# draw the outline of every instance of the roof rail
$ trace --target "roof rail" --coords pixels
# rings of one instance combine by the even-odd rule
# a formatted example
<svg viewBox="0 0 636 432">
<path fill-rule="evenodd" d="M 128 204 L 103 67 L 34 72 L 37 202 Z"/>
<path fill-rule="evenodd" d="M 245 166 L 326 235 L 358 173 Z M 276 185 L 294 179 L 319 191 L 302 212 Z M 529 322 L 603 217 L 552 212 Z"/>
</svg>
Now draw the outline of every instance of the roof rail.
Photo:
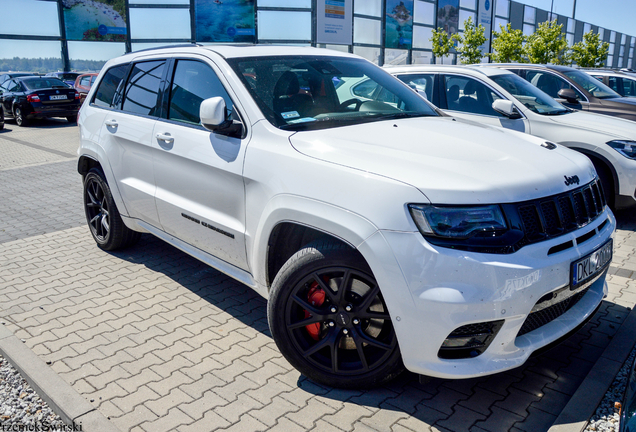
<svg viewBox="0 0 636 432">
<path fill-rule="evenodd" d="M 193 47 L 200 47 L 203 45 L 196 43 L 185 43 L 183 44 L 179 44 L 160 46 L 149 48 L 133 51 L 130 53 L 138 53 L 142 52 L 155 50 L 168 48 L 172 48 Z"/>
</svg>

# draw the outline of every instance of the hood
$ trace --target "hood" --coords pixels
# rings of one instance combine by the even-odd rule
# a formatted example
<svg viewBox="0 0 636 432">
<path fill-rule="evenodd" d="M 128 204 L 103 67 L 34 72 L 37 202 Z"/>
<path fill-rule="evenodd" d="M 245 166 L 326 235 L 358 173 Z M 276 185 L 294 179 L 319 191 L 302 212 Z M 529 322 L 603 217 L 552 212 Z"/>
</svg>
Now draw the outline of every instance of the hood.
<svg viewBox="0 0 636 432">
<path fill-rule="evenodd" d="M 527 135 L 447 117 L 427 117 L 378 122 L 337 128 L 294 133 L 290 138 L 293 147 L 301 153 L 314 158 L 391 178 L 417 187 L 433 204 L 476 204 L 517 202 L 552 195 L 576 188 L 576 184 L 566 186 L 564 177 L 578 176 L 581 185 L 591 181 L 595 174 L 592 164 L 585 156 L 561 146 L 551 150 L 541 146 L 544 140 Z"/>
<path fill-rule="evenodd" d="M 549 116 L 550 120 L 561 125 L 569 126 L 585 130 L 607 135 L 609 140 L 619 138 L 632 140 L 636 141 L 636 122 L 616 117 L 591 113 L 579 111 L 557 116 Z"/>
</svg>

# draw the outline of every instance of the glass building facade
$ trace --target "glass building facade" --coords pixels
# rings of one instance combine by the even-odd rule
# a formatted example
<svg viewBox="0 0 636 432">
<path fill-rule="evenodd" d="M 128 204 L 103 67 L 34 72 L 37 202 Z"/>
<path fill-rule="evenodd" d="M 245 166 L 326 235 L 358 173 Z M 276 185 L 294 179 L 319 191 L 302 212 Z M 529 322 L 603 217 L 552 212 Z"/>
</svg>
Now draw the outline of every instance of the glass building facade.
<svg viewBox="0 0 636 432">
<path fill-rule="evenodd" d="M 527 35 L 535 31 L 538 24 L 552 18 L 562 25 L 570 46 L 582 39 L 584 33 L 594 29 L 611 46 L 606 66 L 632 68 L 636 37 L 560 15 L 510 0 L 0 0 L 0 9 L 5 17 L 25 16 L 25 11 L 38 11 L 28 14 L 28 26 L 24 26 L 25 20 L 4 20 L 0 32 L 0 59 L 19 57 L 42 57 L 59 59 L 59 69 L 80 69 L 82 60 L 104 61 L 127 52 L 164 45 L 188 43 L 241 43 L 309 45 L 355 53 L 378 64 L 430 63 L 434 61 L 430 39 L 434 28 L 442 27 L 451 32 L 463 32 L 463 22 L 469 17 L 488 28 L 487 36 L 501 25 L 511 24 L 513 29 L 520 29 Z M 452 54 L 439 62 L 456 63 L 456 56 Z M 483 48 L 484 52 L 490 51 L 490 37 Z"/>
</svg>

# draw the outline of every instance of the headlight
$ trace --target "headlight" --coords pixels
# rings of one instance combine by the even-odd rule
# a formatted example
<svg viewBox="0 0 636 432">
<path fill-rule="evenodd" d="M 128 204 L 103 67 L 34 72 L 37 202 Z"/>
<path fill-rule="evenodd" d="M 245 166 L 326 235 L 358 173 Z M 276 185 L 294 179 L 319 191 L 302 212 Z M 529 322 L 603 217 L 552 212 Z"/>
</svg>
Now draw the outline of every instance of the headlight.
<svg viewBox="0 0 636 432">
<path fill-rule="evenodd" d="M 636 159 L 636 141 L 620 140 L 615 140 L 607 143 L 610 146 L 626 157 L 632 159 Z"/>
<path fill-rule="evenodd" d="M 422 234 L 455 239 L 465 239 L 481 232 L 499 232 L 508 229 L 501 209 L 498 205 L 453 207 L 438 207 L 431 205 L 422 205 L 410 204 L 409 210 L 418 228 Z"/>
</svg>

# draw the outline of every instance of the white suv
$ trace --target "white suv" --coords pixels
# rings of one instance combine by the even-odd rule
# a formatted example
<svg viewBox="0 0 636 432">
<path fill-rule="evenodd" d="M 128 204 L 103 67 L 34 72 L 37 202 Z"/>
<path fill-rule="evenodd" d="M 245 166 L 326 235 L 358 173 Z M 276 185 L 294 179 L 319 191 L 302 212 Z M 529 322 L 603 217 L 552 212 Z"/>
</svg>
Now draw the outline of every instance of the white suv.
<svg viewBox="0 0 636 432">
<path fill-rule="evenodd" d="M 176 47 L 132 53 L 106 63 L 78 116 L 81 138 L 78 169 L 84 180 L 84 202 L 89 227 L 98 246 L 108 251 L 134 243 L 142 232 L 149 232 L 252 288 L 268 299 L 268 317 L 272 335 L 283 355 L 306 376 L 323 384 L 345 387 L 373 386 L 397 375 L 404 367 L 416 373 L 447 378 L 466 378 L 499 372 L 521 365 L 534 351 L 568 334 L 593 314 L 606 292 L 605 274 L 611 259 L 615 219 L 606 204 L 594 167 L 585 156 L 534 137 L 446 117 L 407 86 L 369 62 L 353 55 L 312 48 L 260 46 L 242 47 Z M 381 86 L 390 102 L 351 97 L 337 90 L 351 80 L 367 78 Z"/>
<path fill-rule="evenodd" d="M 527 81 L 515 74 L 504 69 L 480 66 L 410 65 L 386 68 L 391 73 L 426 97 L 437 106 L 453 116 L 527 133 L 555 143 L 561 144 L 585 154 L 591 159 L 599 176 L 611 207 L 616 208 L 636 206 L 636 122 L 616 117 L 575 110 L 565 107 Z"/>
</svg>

